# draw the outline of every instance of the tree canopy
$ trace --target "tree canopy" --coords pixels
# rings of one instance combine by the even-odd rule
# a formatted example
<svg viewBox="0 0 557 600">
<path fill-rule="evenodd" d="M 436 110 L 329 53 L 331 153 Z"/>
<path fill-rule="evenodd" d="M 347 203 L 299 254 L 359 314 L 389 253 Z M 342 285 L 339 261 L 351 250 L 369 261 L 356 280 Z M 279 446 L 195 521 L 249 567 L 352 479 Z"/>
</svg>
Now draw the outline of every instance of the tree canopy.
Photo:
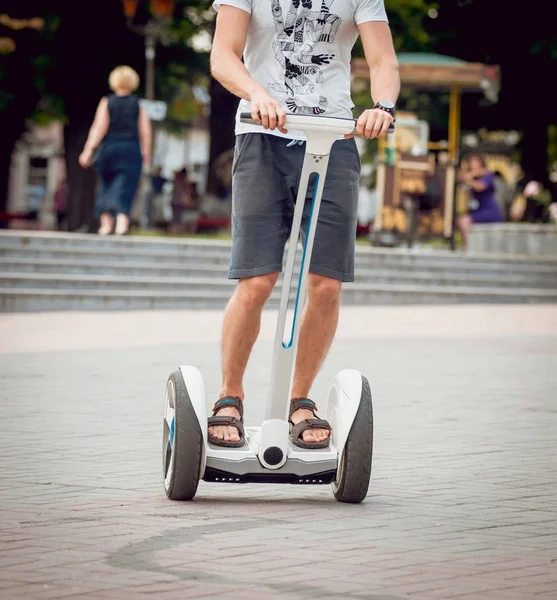
<svg viewBox="0 0 557 600">
<path fill-rule="evenodd" d="M 63 120 L 66 125 L 66 149 L 75 163 L 77 150 L 88 130 L 99 98 L 107 92 L 107 75 L 118 64 L 129 64 L 142 75 L 144 68 L 143 40 L 127 28 L 121 4 L 115 0 L 98 0 L 94 3 L 69 2 L 64 0 L 4 0 L 0 22 L 0 129 L 2 133 L 0 152 L 0 181 L 7 182 L 11 151 L 30 120 L 42 123 L 54 118 Z M 531 0 L 527 11 L 518 11 L 493 0 L 444 0 L 440 2 L 425 0 L 385 0 L 397 51 L 437 52 L 472 61 L 500 64 L 502 70 L 503 84 L 499 102 L 494 106 L 485 105 L 476 97 L 464 98 L 463 125 L 467 129 L 490 128 L 516 129 L 522 131 L 522 158 L 525 168 L 539 175 L 546 171 L 548 147 L 556 143 L 557 106 L 552 100 L 552 75 L 557 64 L 557 39 L 547 0 Z M 211 90 L 213 109 L 211 120 L 212 159 L 233 142 L 231 119 L 237 100 L 209 78 L 208 51 L 214 20 L 210 2 L 198 0 L 176 0 L 175 14 L 157 49 L 156 97 L 169 103 L 168 126 L 177 131 L 199 116 L 193 86 L 204 86 Z M 401 104 L 429 121 L 433 132 L 439 135 L 446 120 L 446 97 L 409 93 L 402 91 Z M 366 94 L 356 94 L 356 104 L 361 108 L 368 107 Z M 147 16 L 147 0 L 140 0 L 139 20 Z M 74 181 L 80 179 L 84 186 L 77 194 L 85 193 L 84 175 L 76 167 Z M 0 212 L 5 204 L 6 190 L 0 190 Z M 357 45 L 354 52 L 361 55 L 361 46 Z M 557 155 L 551 146 L 549 156 Z"/>
<path fill-rule="evenodd" d="M 522 132 L 522 162 L 524 169 L 540 179 L 547 179 L 547 162 L 550 126 L 557 124 L 557 106 L 553 100 L 553 78 L 557 65 L 557 35 L 552 14 L 552 3 L 542 0 L 531 0 L 525 10 L 493 0 L 443 0 L 439 9 L 439 17 L 429 23 L 429 30 L 436 50 L 465 60 L 498 64 L 502 74 L 502 87 L 499 101 L 494 105 L 478 104 L 477 99 L 466 97 L 463 106 L 463 128 L 514 129 Z"/>
</svg>

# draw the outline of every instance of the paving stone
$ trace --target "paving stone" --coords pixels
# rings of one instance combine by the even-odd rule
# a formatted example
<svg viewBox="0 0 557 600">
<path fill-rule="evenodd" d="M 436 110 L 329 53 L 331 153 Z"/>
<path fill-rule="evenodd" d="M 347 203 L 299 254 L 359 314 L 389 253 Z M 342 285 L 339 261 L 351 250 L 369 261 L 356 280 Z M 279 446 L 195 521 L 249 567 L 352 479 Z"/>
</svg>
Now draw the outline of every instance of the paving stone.
<svg viewBox="0 0 557 600">
<path fill-rule="evenodd" d="M 67 326 L 82 332 L 80 336 L 63 331 L 65 320 L 60 314 L 32 315 L 33 321 L 0 314 L 0 595 L 3 599 L 169 599 L 206 598 L 291 600 L 352 598 L 358 600 L 525 600 L 557 598 L 557 458 L 555 453 L 557 369 L 557 307 L 458 307 L 453 313 L 440 306 L 441 329 L 433 307 L 408 307 L 395 312 L 369 307 L 346 313 L 338 336 L 311 395 L 324 401 L 331 376 L 340 369 L 354 365 L 370 378 L 374 400 L 375 442 L 372 481 L 366 502 L 357 506 L 336 504 L 328 487 L 201 484 L 193 503 L 168 502 L 161 485 L 161 429 L 164 386 L 169 372 L 185 362 L 195 362 L 204 374 L 209 398 L 218 394 L 219 347 L 216 338 L 165 338 L 155 329 L 156 313 L 136 315 L 136 330 L 151 318 L 144 337 L 110 338 L 119 315 L 71 314 Z M 246 421 L 253 425 L 261 419 L 272 349 L 267 316 L 265 330 L 247 370 Z M 196 332 L 213 331 L 220 314 L 196 313 Z M 126 326 L 131 332 L 133 313 L 125 313 Z"/>
</svg>

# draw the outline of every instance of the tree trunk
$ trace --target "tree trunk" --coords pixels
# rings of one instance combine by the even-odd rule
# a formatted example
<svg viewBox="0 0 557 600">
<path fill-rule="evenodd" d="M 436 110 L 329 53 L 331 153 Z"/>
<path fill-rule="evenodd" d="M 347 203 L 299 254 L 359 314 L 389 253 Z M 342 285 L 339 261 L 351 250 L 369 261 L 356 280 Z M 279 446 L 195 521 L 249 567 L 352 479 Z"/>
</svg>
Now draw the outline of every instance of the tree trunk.
<svg viewBox="0 0 557 600">
<path fill-rule="evenodd" d="M 28 69 L 22 66 L 20 70 L 21 80 L 17 82 L 17 86 L 6 86 L 17 100 L 9 104 L 7 108 L 0 112 L 0 212 L 6 211 L 8 204 L 9 183 L 12 153 L 18 140 L 26 130 L 26 120 L 36 106 L 40 96 L 32 84 L 32 75 Z"/>
<path fill-rule="evenodd" d="M 68 205 L 68 231 L 77 231 L 92 232 L 96 230 L 96 221 L 94 215 L 95 194 L 97 179 L 94 169 L 83 169 L 78 162 L 78 158 L 85 144 L 89 129 L 90 123 L 75 119 L 70 119 L 64 131 L 65 159 L 68 183 L 70 193 Z"/>
<path fill-rule="evenodd" d="M 0 146 L 0 213 L 7 212 L 8 204 L 9 185 L 11 166 L 11 158 L 18 136 L 14 138 L 14 136 L 3 136 Z M 5 228 L 9 225 L 7 220 L 0 219 L 0 228 Z"/>
<path fill-rule="evenodd" d="M 533 119 L 524 127 L 522 140 L 520 145 L 522 156 L 521 164 L 525 174 L 547 185 L 548 183 L 548 168 L 547 149 L 549 140 L 548 135 L 548 126 L 543 117 L 537 119 Z"/>
<path fill-rule="evenodd" d="M 94 213 L 94 203 L 96 184 L 96 175 L 93 169 L 82 169 L 78 163 L 78 158 L 84 146 L 99 100 L 109 92 L 108 79 L 110 71 L 120 64 L 128 64 L 140 71 L 143 64 L 142 39 L 128 30 L 120 2 L 112 0 L 98 0 L 89 8 L 78 2 L 63 2 L 61 13 L 61 24 L 56 36 L 58 48 L 56 91 L 64 100 L 65 110 L 68 120 L 64 133 L 66 167 L 70 194 L 68 213 L 68 227 L 71 232 L 80 229 L 93 232 L 96 228 Z M 76 56 L 80 57 L 76 67 Z"/>
<path fill-rule="evenodd" d="M 223 153 L 234 147 L 235 139 L 235 117 L 239 100 L 214 79 L 211 79 L 210 89 L 211 101 L 211 109 L 209 125 L 210 127 L 210 148 L 209 163 L 207 183 L 207 192 L 215 194 L 219 194 L 222 192 L 221 185 L 214 169 L 215 160 Z"/>
</svg>

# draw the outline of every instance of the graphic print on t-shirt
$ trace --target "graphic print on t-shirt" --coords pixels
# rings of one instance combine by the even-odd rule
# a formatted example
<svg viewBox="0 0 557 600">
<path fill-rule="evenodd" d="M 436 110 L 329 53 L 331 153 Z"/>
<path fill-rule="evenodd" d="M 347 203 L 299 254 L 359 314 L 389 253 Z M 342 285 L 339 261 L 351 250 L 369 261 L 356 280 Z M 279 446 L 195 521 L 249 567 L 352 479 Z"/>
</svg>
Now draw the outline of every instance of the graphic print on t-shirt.
<svg viewBox="0 0 557 600">
<path fill-rule="evenodd" d="M 286 95 L 286 104 L 291 113 L 318 115 L 324 113 L 328 104 L 328 98 L 320 93 L 318 106 L 307 106 L 300 103 L 300 96 L 320 92 L 324 81 L 321 66 L 329 64 L 336 54 L 328 53 L 314 53 L 315 45 L 319 42 L 334 44 L 336 34 L 342 22 L 341 18 L 330 11 L 334 0 L 321 0 L 319 10 L 313 10 L 313 0 L 291 0 L 291 5 L 284 20 L 280 0 L 271 0 L 272 12 L 277 36 L 273 43 L 273 51 L 276 59 L 284 70 L 284 80 L 268 84 L 269 89 Z"/>
</svg>

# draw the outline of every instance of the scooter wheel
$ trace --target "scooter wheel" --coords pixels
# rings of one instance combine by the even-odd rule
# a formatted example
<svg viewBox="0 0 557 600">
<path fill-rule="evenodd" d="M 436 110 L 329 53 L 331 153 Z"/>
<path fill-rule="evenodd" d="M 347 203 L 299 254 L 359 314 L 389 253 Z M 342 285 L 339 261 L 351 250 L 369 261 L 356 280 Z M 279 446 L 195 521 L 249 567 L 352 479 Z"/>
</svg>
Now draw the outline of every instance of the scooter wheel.
<svg viewBox="0 0 557 600">
<path fill-rule="evenodd" d="M 163 468 L 165 492 L 169 499 L 176 500 L 191 500 L 195 495 L 199 484 L 202 456 L 203 438 L 199 423 L 189 397 L 186 385 L 180 370 L 172 373 L 169 377 L 166 389 L 165 410 L 163 428 Z"/>
<path fill-rule="evenodd" d="M 373 444 L 373 417 L 371 392 L 368 380 L 362 376 L 362 387 L 360 403 L 346 442 L 337 472 L 337 477 L 332 486 L 335 499 L 340 502 L 351 503 L 361 503 L 365 498 L 368 491 L 371 473 Z"/>
</svg>

